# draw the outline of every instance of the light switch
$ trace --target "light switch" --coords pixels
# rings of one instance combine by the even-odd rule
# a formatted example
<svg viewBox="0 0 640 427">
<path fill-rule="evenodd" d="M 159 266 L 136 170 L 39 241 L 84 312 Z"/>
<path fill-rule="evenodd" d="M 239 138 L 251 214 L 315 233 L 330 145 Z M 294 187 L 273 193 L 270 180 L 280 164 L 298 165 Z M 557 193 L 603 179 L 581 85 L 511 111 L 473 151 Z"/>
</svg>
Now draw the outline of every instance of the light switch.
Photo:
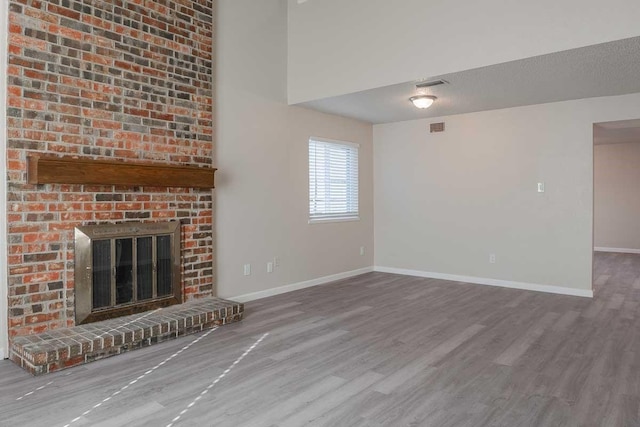
<svg viewBox="0 0 640 427">
<path fill-rule="evenodd" d="M 537 191 L 540 193 L 544 193 L 545 191 L 545 183 L 543 182 L 539 182 L 537 185 Z"/>
</svg>

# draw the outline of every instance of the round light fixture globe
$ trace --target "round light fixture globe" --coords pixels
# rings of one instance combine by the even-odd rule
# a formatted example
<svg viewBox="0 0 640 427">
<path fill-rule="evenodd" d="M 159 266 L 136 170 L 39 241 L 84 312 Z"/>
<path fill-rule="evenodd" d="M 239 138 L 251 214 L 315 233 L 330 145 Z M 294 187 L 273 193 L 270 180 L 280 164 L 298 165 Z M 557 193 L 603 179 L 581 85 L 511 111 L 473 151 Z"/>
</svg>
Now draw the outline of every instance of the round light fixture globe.
<svg viewBox="0 0 640 427">
<path fill-rule="evenodd" d="M 437 98 L 435 96 L 425 95 L 417 95 L 419 96 L 414 96 L 409 99 L 414 105 L 416 107 L 420 109 L 425 109 L 430 107 Z"/>
</svg>

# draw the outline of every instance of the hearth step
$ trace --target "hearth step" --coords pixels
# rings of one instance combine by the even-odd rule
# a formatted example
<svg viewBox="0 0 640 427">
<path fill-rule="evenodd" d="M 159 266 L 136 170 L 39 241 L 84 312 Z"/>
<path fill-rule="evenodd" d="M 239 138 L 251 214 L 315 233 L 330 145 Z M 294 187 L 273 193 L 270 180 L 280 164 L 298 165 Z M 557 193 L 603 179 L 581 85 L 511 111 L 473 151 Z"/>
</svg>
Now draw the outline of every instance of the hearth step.
<svg viewBox="0 0 640 427">
<path fill-rule="evenodd" d="M 14 338 L 11 347 L 11 359 L 20 366 L 34 375 L 39 375 L 83 364 L 119 354 L 214 327 L 242 320 L 245 305 L 224 299 L 208 297 L 146 313 L 121 317 L 114 319 L 50 331 L 35 335 L 23 336 Z"/>
</svg>

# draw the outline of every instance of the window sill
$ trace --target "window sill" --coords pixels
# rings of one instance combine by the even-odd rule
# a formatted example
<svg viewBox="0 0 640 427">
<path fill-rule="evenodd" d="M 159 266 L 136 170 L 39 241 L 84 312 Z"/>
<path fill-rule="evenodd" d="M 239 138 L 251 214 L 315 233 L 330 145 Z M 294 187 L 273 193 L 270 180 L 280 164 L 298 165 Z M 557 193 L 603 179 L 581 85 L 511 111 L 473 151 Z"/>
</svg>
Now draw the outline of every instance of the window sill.
<svg viewBox="0 0 640 427">
<path fill-rule="evenodd" d="M 336 218 L 316 219 L 309 219 L 308 223 L 311 224 L 331 223 L 342 222 L 348 222 L 359 221 L 360 217 L 358 216 L 356 217 L 340 217 Z"/>
</svg>

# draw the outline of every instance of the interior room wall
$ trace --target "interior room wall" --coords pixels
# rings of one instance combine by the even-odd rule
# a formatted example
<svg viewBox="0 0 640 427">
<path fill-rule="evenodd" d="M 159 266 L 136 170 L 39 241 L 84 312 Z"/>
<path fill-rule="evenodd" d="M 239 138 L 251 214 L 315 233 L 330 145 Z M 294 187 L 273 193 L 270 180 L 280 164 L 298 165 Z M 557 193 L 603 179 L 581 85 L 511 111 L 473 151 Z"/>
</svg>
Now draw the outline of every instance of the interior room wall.
<svg viewBox="0 0 640 427">
<path fill-rule="evenodd" d="M 610 250 L 640 253 L 640 141 L 633 143 L 596 145 L 594 149 L 594 243 L 596 248 L 600 250 Z"/>
<path fill-rule="evenodd" d="M 599 0 L 542 0 L 535 2 L 494 0 L 457 2 L 442 0 L 309 0 L 301 4 L 296 0 L 289 0 L 289 100 L 292 104 L 461 71 L 539 55 L 631 37 L 638 35 L 637 18 L 640 14 L 640 2 L 633 0 L 614 0 L 607 2 Z"/>
<path fill-rule="evenodd" d="M 265 295 L 282 286 L 320 280 L 326 277 L 371 268 L 373 259 L 372 125 L 365 123 L 287 105 L 286 99 L 287 29 L 287 0 L 219 0 L 217 4 L 217 79 L 216 156 L 216 241 L 217 287 L 219 297 L 234 297 L 258 293 Z M 350 141 L 360 144 L 360 221 L 308 225 L 308 140 L 310 136 Z M 267 273 L 266 264 L 278 257 L 278 263 L 273 273 Z M 243 276 L 243 264 L 251 264 L 251 276 Z M 360 246 L 365 246 L 365 256 L 360 255 Z"/>
<path fill-rule="evenodd" d="M 375 266 L 427 275 L 465 276 L 481 283 L 498 283 L 588 296 L 591 292 L 593 228 L 593 123 L 637 118 L 640 113 L 640 94 L 597 98 L 490 111 L 424 120 L 418 120 L 374 126 L 375 250 Z M 446 132 L 429 134 L 429 122 L 446 122 Z M 537 182 L 545 183 L 545 193 L 537 193 Z M 490 254 L 496 254 L 496 263 L 490 263 Z"/>
</svg>

